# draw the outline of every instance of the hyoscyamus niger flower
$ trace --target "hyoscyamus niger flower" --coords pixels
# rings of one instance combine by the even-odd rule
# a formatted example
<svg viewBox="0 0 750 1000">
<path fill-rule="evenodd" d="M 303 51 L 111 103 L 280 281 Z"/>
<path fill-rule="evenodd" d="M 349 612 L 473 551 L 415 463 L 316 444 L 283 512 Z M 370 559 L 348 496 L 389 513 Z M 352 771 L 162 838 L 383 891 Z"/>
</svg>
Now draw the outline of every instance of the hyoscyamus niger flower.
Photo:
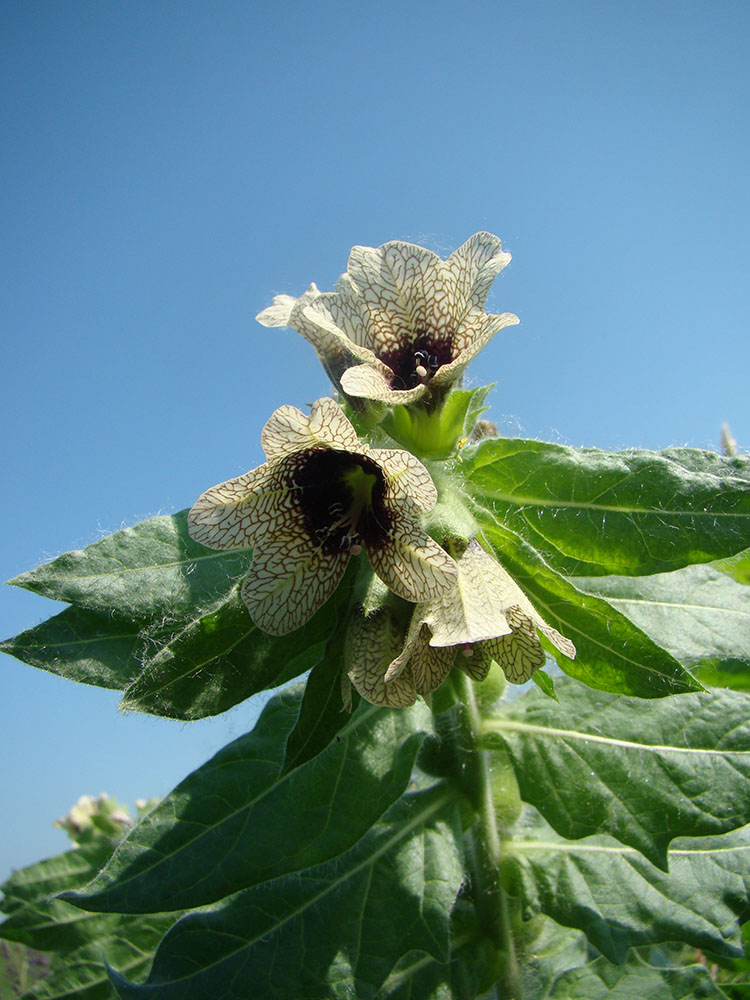
<svg viewBox="0 0 750 1000">
<path fill-rule="evenodd" d="M 272 635 L 283 635 L 303 625 L 337 588 L 350 558 L 366 552 L 374 571 L 394 593 L 410 601 L 428 600 L 451 588 L 457 580 L 456 563 L 420 525 L 420 516 L 436 504 L 437 492 L 428 471 L 413 455 L 400 449 L 371 448 L 359 440 L 353 427 L 334 399 L 322 398 L 313 403 L 309 417 L 288 404 L 276 410 L 263 429 L 261 441 L 267 460 L 261 467 L 204 491 L 188 514 L 188 530 L 195 540 L 213 549 L 253 548 L 253 561 L 242 586 L 241 595 L 256 626 Z"/>
</svg>

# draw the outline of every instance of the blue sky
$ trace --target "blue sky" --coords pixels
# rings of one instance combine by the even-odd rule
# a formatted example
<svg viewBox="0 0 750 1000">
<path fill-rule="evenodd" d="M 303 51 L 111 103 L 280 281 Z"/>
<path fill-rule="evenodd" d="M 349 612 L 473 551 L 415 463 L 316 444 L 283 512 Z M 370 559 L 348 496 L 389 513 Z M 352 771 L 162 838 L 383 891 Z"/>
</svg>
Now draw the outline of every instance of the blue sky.
<svg viewBox="0 0 750 1000">
<path fill-rule="evenodd" d="M 300 294 L 311 280 L 328 289 L 345 266 L 350 246 L 405 238 L 446 254 L 480 228 L 499 234 L 514 260 L 493 286 L 490 309 L 518 313 L 522 325 L 500 333 L 469 371 L 473 384 L 496 381 L 491 412 L 503 432 L 603 448 L 718 445 L 721 422 L 728 421 L 741 445 L 750 442 L 747 384 L 749 367 L 748 220 L 750 6 L 745 2 L 503 2 L 255 3 L 137 0 L 121 3 L 3 1 L 0 6 L 4 55 L 0 67 L 0 124 L 5 159 L 0 196 L 4 424 L 2 580 L 150 515 L 188 507 L 203 489 L 261 463 L 259 429 L 281 403 L 304 404 L 329 391 L 311 347 L 294 333 L 261 328 L 252 318 L 278 292 Z M 0 875 L 65 847 L 65 838 L 49 825 L 82 794 L 106 791 L 125 801 L 161 794 L 252 722 L 257 707 L 246 703 L 224 717 L 192 725 L 117 713 L 117 695 L 60 680 L 3 656 Z M 6 587 L 0 603 L 0 633 L 8 637 L 57 611 L 56 604 Z"/>
</svg>

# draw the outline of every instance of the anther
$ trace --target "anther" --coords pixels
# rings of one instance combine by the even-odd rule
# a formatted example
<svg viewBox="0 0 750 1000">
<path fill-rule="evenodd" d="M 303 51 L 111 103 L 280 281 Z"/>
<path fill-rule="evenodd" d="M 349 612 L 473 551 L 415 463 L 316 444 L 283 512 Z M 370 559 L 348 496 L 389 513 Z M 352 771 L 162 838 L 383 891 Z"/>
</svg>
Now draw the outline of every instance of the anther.
<svg viewBox="0 0 750 1000">
<path fill-rule="evenodd" d="M 464 656 L 468 658 L 473 656 L 473 649 L 469 643 L 465 643 L 462 652 Z"/>
</svg>

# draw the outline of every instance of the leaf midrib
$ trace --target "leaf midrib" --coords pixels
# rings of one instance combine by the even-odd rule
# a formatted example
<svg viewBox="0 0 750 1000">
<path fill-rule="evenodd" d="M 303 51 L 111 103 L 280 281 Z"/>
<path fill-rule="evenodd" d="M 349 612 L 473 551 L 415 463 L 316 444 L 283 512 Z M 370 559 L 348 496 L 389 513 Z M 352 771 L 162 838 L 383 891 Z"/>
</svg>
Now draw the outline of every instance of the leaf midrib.
<svg viewBox="0 0 750 1000">
<path fill-rule="evenodd" d="M 424 826 L 433 814 L 438 811 L 450 801 L 451 793 L 447 790 L 442 795 L 407 822 L 396 826 L 395 832 L 382 843 L 374 852 L 363 859 L 353 867 L 348 869 L 337 878 L 326 882 L 322 890 L 286 915 L 271 927 L 267 927 L 261 934 L 253 939 L 243 939 L 240 945 L 232 951 L 225 953 L 215 961 L 201 967 L 200 974 L 202 974 L 262 940 L 266 939 L 273 933 L 324 898 L 340 885 L 353 878 L 362 870 L 373 865 L 385 854 L 410 834 L 417 826 Z M 168 986 L 187 981 L 193 977 L 194 972 L 176 979 L 170 979 Z"/>
<path fill-rule="evenodd" d="M 489 719 L 484 721 L 482 728 L 483 733 L 503 732 L 503 730 L 538 734 L 557 738 L 604 744 L 620 748 L 662 753 L 674 753 L 726 757 L 750 757 L 750 751 L 736 750 L 721 750 L 713 748 L 700 748 L 680 747 L 658 744 L 646 744 L 572 730 L 560 729 L 506 719 Z"/>
</svg>

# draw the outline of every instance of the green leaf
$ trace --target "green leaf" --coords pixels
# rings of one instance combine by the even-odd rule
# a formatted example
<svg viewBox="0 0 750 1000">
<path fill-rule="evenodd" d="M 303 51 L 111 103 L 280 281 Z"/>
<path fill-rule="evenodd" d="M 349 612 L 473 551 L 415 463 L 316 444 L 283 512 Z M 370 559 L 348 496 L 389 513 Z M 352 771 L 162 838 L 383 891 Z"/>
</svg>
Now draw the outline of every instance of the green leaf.
<svg viewBox="0 0 750 1000">
<path fill-rule="evenodd" d="M 633 451 L 610 453 L 594 449 L 578 449 L 536 441 L 516 439 L 491 439 L 462 451 L 462 464 L 473 496 L 484 512 L 484 521 L 499 521 L 537 548 L 554 569 L 567 575 L 652 574 L 732 555 L 750 545 L 750 457 L 725 457 L 711 452 L 676 448 L 661 452 Z"/>
<path fill-rule="evenodd" d="M 485 734 L 501 737 L 513 761 L 523 800 L 535 806 L 561 835 L 575 839 L 602 831 L 641 851 L 655 866 L 666 867 L 668 846 L 675 837 L 726 833 L 750 822 L 750 703 L 745 695 L 728 691 L 678 696 L 649 704 L 647 712 L 637 700 L 598 693 L 568 681 L 557 684 L 558 704 L 531 690 L 484 722 Z"/>
<path fill-rule="evenodd" d="M 750 584 L 750 548 L 728 558 L 714 562 L 714 568 L 729 575 L 738 582 L 746 585 Z"/>
<path fill-rule="evenodd" d="M 350 716 L 342 702 L 341 686 L 343 666 L 343 651 L 346 629 L 342 627 L 330 644 L 326 657 L 311 672 L 306 684 L 298 718 L 287 740 L 283 769 L 284 773 L 310 760 L 325 749 L 344 726 L 348 723 Z M 359 704 L 359 695 L 352 691 L 354 708 Z"/>
<path fill-rule="evenodd" d="M 285 636 L 273 637 L 259 630 L 253 623 L 239 595 L 238 583 L 227 596 L 221 597 L 214 605 L 185 617 L 179 629 L 159 645 L 151 647 L 143 659 L 142 671 L 124 693 L 120 708 L 185 720 L 195 720 L 220 713 L 258 692 L 298 676 L 313 667 L 323 656 L 328 636 L 337 624 L 338 591 L 305 626 Z"/>
<path fill-rule="evenodd" d="M 656 967 L 645 962 L 636 955 L 632 955 L 624 966 L 616 966 L 601 957 L 583 966 L 567 971 L 558 978 L 546 996 L 550 1000 L 643 1000 L 726 1000 L 727 996 L 713 981 L 707 968 L 701 964 L 682 967 Z"/>
<path fill-rule="evenodd" d="M 106 961 L 117 965 L 131 977 L 143 978 L 149 970 L 154 950 L 163 936 L 176 919 L 176 914 L 163 914 L 122 918 L 109 934 L 102 934 L 95 942 L 72 951 L 53 954 L 48 978 L 36 984 L 30 1000 L 112 1000 L 114 992 L 108 976 Z"/>
<path fill-rule="evenodd" d="M 272 1000 L 373 997 L 401 954 L 417 949 L 442 961 L 449 959 L 449 915 L 464 874 L 459 853 L 460 830 L 449 790 L 439 787 L 406 796 L 385 815 L 358 845 L 337 860 L 295 876 L 283 877 L 242 893 L 209 912 L 191 914 L 180 921 L 159 945 L 147 984 L 134 986 L 115 973 L 113 981 L 121 998 L 159 996 L 159 1000 L 210 997 L 214 1000 L 251 996 Z"/>
<path fill-rule="evenodd" d="M 546 917 L 539 917 L 528 923 L 536 932 L 520 949 L 522 961 L 522 992 L 523 1000 L 547 1000 L 550 989 L 555 981 L 561 974 L 585 964 L 588 956 L 588 950 L 585 936 L 579 931 L 562 927 Z"/>
<path fill-rule="evenodd" d="M 10 916 L 0 924 L 0 938 L 45 954 L 45 979 L 34 984 L 33 1000 L 50 1000 L 74 997 L 86 1000 L 106 1000 L 113 996 L 103 957 L 121 962 L 129 975 L 142 976 L 149 970 L 152 952 L 163 935 L 180 915 L 174 913 L 143 916 L 124 916 L 117 914 L 87 913 L 52 895 L 70 888 L 77 888 L 93 877 L 113 851 L 116 841 L 100 833 L 92 826 L 88 832 L 92 835 L 76 849 L 37 863 L 14 873 L 0 888 L 3 894 L 2 908 Z"/>
<path fill-rule="evenodd" d="M 701 690 L 702 686 L 668 653 L 604 600 L 581 592 L 553 570 L 529 544 L 497 524 L 486 526 L 484 533 L 501 563 L 526 593 L 543 618 L 575 643 L 577 654 L 575 660 L 570 660 L 545 643 L 548 650 L 567 674 L 594 688 L 644 698 L 657 698 L 676 693 Z"/>
<path fill-rule="evenodd" d="M 15 943 L 0 942 L 0 1000 L 11 1000 L 24 994 L 35 984 L 40 982 L 47 973 L 48 956 L 42 954 Z"/>
<path fill-rule="evenodd" d="M 142 660 L 148 641 L 145 636 L 146 623 L 124 616 L 74 607 L 70 608 L 13 638 L 0 642 L 0 650 L 32 666 L 43 669 L 71 680 L 107 688 L 123 689 L 140 673 Z"/>
<path fill-rule="evenodd" d="M 300 691 L 285 691 L 270 700 L 252 732 L 234 741 L 188 777 L 134 828 L 118 848 L 110 864 L 80 893 L 65 893 L 63 898 L 89 910 L 140 913 L 189 908 L 214 901 L 246 887 L 329 860 L 351 847 L 405 790 L 422 739 L 432 724 L 426 705 L 404 710 L 386 710 L 362 703 L 336 741 L 311 761 L 282 775 L 285 741 L 299 714 Z"/>
<path fill-rule="evenodd" d="M 668 872 L 658 869 L 634 849 L 602 835 L 578 841 L 563 840 L 529 808 L 525 822 L 514 839 L 503 844 L 503 873 L 522 900 L 526 919 L 541 912 L 564 926 L 582 929 L 593 946 L 612 962 L 623 963 L 629 948 L 675 941 L 731 958 L 743 954 L 738 921 L 750 912 L 750 826 L 722 836 L 677 840 L 670 849 Z"/>
<path fill-rule="evenodd" d="M 85 850 L 70 850 L 12 873 L 10 877 L 0 887 L 2 898 L 0 905 L 4 913 L 13 915 L 27 906 L 40 905 L 51 896 L 68 888 L 79 886 L 85 883 L 107 859 L 112 854 L 112 848 L 102 844 L 102 851 L 90 854 Z M 6 921 L 0 925 L 3 930 L 0 937 L 6 932 L 9 925 Z"/>
<path fill-rule="evenodd" d="M 736 661 L 750 671 L 750 588 L 738 583 L 730 576 L 709 565 L 695 565 L 669 573 L 643 577 L 609 577 L 575 578 L 573 582 L 577 588 L 604 598 L 668 651 L 687 668 L 706 661 Z"/>
<path fill-rule="evenodd" d="M 194 614 L 196 609 L 214 604 L 220 596 L 227 594 L 235 583 L 247 570 L 251 558 L 249 550 L 213 551 L 193 541 L 187 533 L 187 510 L 174 515 L 155 517 L 115 533 L 81 550 L 67 553 L 8 582 L 47 597 L 93 610 L 111 611 L 130 618 L 151 620 L 165 614 L 170 619 Z"/>
</svg>

